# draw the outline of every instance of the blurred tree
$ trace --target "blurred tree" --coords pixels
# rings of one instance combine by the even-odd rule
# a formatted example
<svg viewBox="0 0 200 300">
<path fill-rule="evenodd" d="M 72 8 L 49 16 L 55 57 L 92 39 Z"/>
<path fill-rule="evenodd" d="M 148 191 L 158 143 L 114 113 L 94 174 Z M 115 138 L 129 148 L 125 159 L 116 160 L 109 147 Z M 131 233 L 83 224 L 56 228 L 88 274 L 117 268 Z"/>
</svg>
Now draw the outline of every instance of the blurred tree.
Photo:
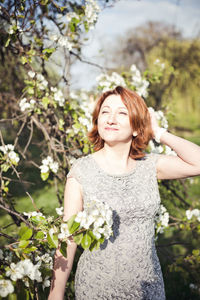
<svg viewBox="0 0 200 300">
<path fill-rule="evenodd" d="M 158 22 L 150 22 L 144 25 L 128 31 L 126 35 L 118 38 L 115 44 L 115 48 L 111 53 L 116 69 L 125 70 L 134 64 L 142 70 L 151 70 L 151 89 L 146 103 L 158 109 L 163 109 L 168 111 L 170 124 L 178 130 L 184 131 L 189 134 L 193 130 L 197 130 L 197 135 L 200 129 L 199 124 L 200 96 L 200 84 L 199 80 L 200 68 L 200 41 L 198 38 L 194 39 L 189 39 L 183 38 L 182 34 L 172 26 Z M 156 76 L 152 76 L 155 71 Z"/>
</svg>

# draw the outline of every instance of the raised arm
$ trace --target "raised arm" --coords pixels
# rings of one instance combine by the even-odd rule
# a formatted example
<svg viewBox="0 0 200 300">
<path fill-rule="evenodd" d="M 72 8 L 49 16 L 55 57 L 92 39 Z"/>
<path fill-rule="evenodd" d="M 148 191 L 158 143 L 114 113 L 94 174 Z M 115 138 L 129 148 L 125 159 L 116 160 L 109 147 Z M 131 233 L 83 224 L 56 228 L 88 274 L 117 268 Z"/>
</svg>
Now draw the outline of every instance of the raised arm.
<svg viewBox="0 0 200 300">
<path fill-rule="evenodd" d="M 66 283 L 70 274 L 72 267 L 77 246 L 72 240 L 70 244 L 68 244 L 67 249 L 67 258 L 65 258 L 57 248 L 56 252 L 54 262 L 53 276 L 51 284 L 50 294 L 49 295 L 48 300 L 63 300 L 65 291 Z M 64 216 L 63 220 L 66 221 L 73 215 L 76 214 L 83 209 L 82 196 L 81 187 L 79 183 L 77 182 L 75 178 L 68 178 L 65 188 L 64 199 Z"/>
<path fill-rule="evenodd" d="M 167 132 L 162 132 L 160 139 L 161 143 L 165 144 L 171 148 L 176 152 L 177 156 L 160 155 L 157 164 L 157 175 L 158 179 L 174 179 L 183 178 L 200 175 L 200 147 L 197 145 L 191 142 Z M 160 130 L 157 122 L 153 113 L 151 113 L 152 123 L 152 128 L 155 136 L 157 134 L 158 130 Z"/>
</svg>

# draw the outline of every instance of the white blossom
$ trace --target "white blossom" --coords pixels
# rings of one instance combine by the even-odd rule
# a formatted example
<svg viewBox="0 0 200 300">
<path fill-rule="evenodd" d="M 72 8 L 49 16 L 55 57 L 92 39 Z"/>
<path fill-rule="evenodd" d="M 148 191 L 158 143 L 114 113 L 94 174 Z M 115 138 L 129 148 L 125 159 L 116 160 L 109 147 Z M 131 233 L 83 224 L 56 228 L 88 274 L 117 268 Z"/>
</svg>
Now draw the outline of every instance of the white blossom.
<svg viewBox="0 0 200 300">
<path fill-rule="evenodd" d="M 52 162 L 51 164 L 50 162 L 49 168 L 50 166 L 50 170 L 54 173 L 57 173 L 59 167 L 58 162 Z"/>
<path fill-rule="evenodd" d="M 79 20 L 80 20 L 80 18 L 78 14 L 74 12 L 68 12 L 66 16 L 67 20 L 70 22 L 73 18 Z"/>
<path fill-rule="evenodd" d="M 169 213 L 168 213 L 166 208 L 161 204 L 160 206 L 160 210 L 159 211 L 155 217 L 155 223 L 156 229 L 156 233 L 162 233 L 164 232 L 164 228 L 168 227 L 169 219 Z"/>
<path fill-rule="evenodd" d="M 28 213 L 26 212 L 22 213 L 26 216 L 28 216 L 28 218 L 35 217 L 46 217 L 40 212 L 34 211 L 32 212 L 28 212 Z"/>
<path fill-rule="evenodd" d="M 96 81 L 97 81 L 99 86 L 102 88 L 102 92 L 105 92 L 111 89 L 111 88 L 115 88 L 117 86 L 121 86 L 125 87 L 126 85 L 126 84 L 123 77 L 118 74 L 119 73 L 114 72 L 110 75 L 104 74 L 100 74 L 100 75 L 96 77 Z"/>
<path fill-rule="evenodd" d="M 50 40 L 52 40 L 54 42 L 58 40 L 59 38 L 59 36 L 55 34 L 54 34 L 50 36 Z"/>
<path fill-rule="evenodd" d="M 58 173 L 57 172 L 59 168 L 59 166 L 58 162 L 53 161 L 53 158 L 49 156 L 48 157 L 42 160 L 42 165 L 38 168 L 40 168 L 41 172 L 42 173 L 44 174 L 49 172 L 50 170 L 54 173 Z"/>
<path fill-rule="evenodd" d="M 62 106 L 60 107 L 64 106 L 65 100 L 64 96 L 61 90 L 56 90 L 58 91 L 55 91 L 54 95 L 54 99 L 57 103 L 58 101 L 59 106 Z"/>
<path fill-rule="evenodd" d="M 30 259 L 26 259 L 17 263 L 17 265 L 20 271 L 23 276 L 27 276 L 32 280 L 37 280 L 35 281 L 40 282 L 42 281 L 41 272 L 39 270 L 39 265 L 33 265 L 33 264 Z"/>
<path fill-rule="evenodd" d="M 33 99 L 28 100 L 27 98 L 22 98 L 20 101 L 19 105 L 22 112 L 26 111 L 27 110 L 33 110 L 35 105 L 36 101 Z"/>
<path fill-rule="evenodd" d="M 91 122 L 86 118 L 82 117 L 79 117 L 78 120 L 80 123 L 88 128 L 91 126 Z"/>
<path fill-rule="evenodd" d="M 190 282 L 190 286 L 189 284 L 190 289 L 199 291 L 200 293 L 200 287 L 199 289 L 198 285 L 191 283 Z"/>
<path fill-rule="evenodd" d="M 135 87 L 136 91 L 140 96 L 147 97 L 148 95 L 147 89 L 149 85 L 149 81 L 148 81 L 144 78 L 142 76 L 140 72 L 136 66 L 136 65 L 133 64 L 130 68 L 130 70 L 132 74 L 132 82 L 131 82 L 134 87 Z"/>
<path fill-rule="evenodd" d="M 34 72 L 30 70 L 28 73 L 28 76 L 32 78 L 36 77 L 35 76 L 35 72 Z"/>
<path fill-rule="evenodd" d="M 62 207 L 58 207 L 60 208 L 55 208 L 56 211 L 58 215 L 61 215 L 59 216 L 63 215 L 64 212 L 63 211 L 64 208 Z"/>
<path fill-rule="evenodd" d="M 73 47 L 73 43 L 69 41 L 68 37 L 64 36 L 61 36 L 58 40 L 58 45 L 62 47 L 66 47 L 69 51 L 71 51 Z"/>
<path fill-rule="evenodd" d="M 42 74 L 38 73 L 37 76 L 37 85 L 39 89 L 44 90 L 46 89 L 48 85 L 48 81 L 46 80 Z"/>
<path fill-rule="evenodd" d="M 100 239 L 102 234 L 104 233 L 104 229 L 102 228 L 97 227 L 95 228 L 94 228 L 92 232 L 93 232 L 93 233 L 97 239 Z"/>
<path fill-rule="evenodd" d="M 47 253 L 43 254 L 45 255 L 40 256 L 36 256 L 35 260 L 37 261 L 37 265 L 40 266 L 41 266 L 42 263 L 44 263 L 46 267 L 48 264 L 48 268 L 51 269 L 53 268 L 53 260 L 51 256 Z"/>
<path fill-rule="evenodd" d="M 107 204 L 97 200 L 94 201 L 88 201 L 84 209 L 84 211 L 79 212 L 76 217 L 75 220 L 76 222 L 80 223 L 80 227 L 87 229 L 91 228 L 93 231 L 93 233 L 96 237 L 98 240 L 103 234 L 105 238 L 109 238 L 112 233 L 112 226 L 113 222 L 112 217 L 112 211 Z"/>
<path fill-rule="evenodd" d="M 186 216 L 188 220 L 191 220 L 193 216 L 197 218 L 196 219 L 200 222 L 200 210 L 196 208 L 192 210 L 186 210 Z"/>
<path fill-rule="evenodd" d="M 17 20 L 11 19 L 11 24 L 9 24 L 9 26 L 7 28 L 7 33 L 10 34 L 14 34 L 16 30 L 19 30 L 17 31 L 22 32 L 22 28 L 21 30 L 19 23 L 18 24 Z"/>
<path fill-rule="evenodd" d="M 71 234 L 69 232 L 68 228 L 68 224 L 66 223 L 62 223 L 60 228 L 61 232 L 62 233 L 58 234 L 58 238 L 60 239 L 64 239 L 69 237 Z"/>
<path fill-rule="evenodd" d="M 53 163 L 53 161 L 52 157 L 48 156 L 48 157 L 42 160 L 42 164 L 47 166 L 51 163 Z"/>
<path fill-rule="evenodd" d="M 0 279 L 0 296 L 2 297 L 6 297 L 10 294 L 14 292 L 14 287 L 11 282 L 10 280 Z"/>
<path fill-rule="evenodd" d="M 52 92 L 57 92 L 59 90 L 55 87 L 52 87 L 50 88 Z"/>
<path fill-rule="evenodd" d="M 54 225 L 51 229 L 50 227 L 49 234 L 51 235 L 56 234 L 58 232 L 58 228 Z"/>
<path fill-rule="evenodd" d="M 43 286 L 43 289 L 50 286 L 50 281 L 48 276 L 46 276 L 43 281 L 42 288 Z"/>
<path fill-rule="evenodd" d="M 97 21 L 98 15 L 100 11 L 100 8 L 96 1 L 92 0 L 86 0 L 85 12 L 85 16 L 88 23 L 91 29 L 92 25 Z"/>
<path fill-rule="evenodd" d="M 10 144 L 6 144 L 8 145 L 0 146 L 0 152 L 1 150 L 4 154 L 5 155 L 8 157 L 9 162 L 10 162 L 15 165 L 17 165 L 20 159 L 18 154 L 14 151 L 14 145 Z"/>
<path fill-rule="evenodd" d="M 4 259 L 3 252 L 0 248 L 0 260 L 3 260 Z"/>
<path fill-rule="evenodd" d="M 42 173 L 48 173 L 49 171 L 49 167 L 46 165 L 42 165 L 40 166 L 41 172 Z"/>
<path fill-rule="evenodd" d="M 22 274 L 20 269 L 19 266 L 14 263 L 11 263 L 10 266 L 9 270 L 6 271 L 6 276 L 11 278 L 12 281 L 16 281 L 17 279 L 21 279 L 23 276 L 23 274 Z"/>
</svg>

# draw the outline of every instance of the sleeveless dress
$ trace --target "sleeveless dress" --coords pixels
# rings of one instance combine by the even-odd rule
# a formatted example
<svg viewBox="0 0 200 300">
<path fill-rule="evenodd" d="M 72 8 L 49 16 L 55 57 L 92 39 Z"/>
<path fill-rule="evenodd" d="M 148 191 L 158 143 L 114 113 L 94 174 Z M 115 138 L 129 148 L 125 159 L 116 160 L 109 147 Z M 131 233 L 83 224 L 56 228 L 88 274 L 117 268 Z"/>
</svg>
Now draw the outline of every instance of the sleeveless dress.
<svg viewBox="0 0 200 300">
<path fill-rule="evenodd" d="M 75 298 L 78 300 L 109 300 L 113 299 L 140 300 L 164 300 L 165 296 L 163 279 L 159 261 L 156 252 L 154 237 L 154 218 L 159 208 L 160 200 L 156 175 L 156 160 L 158 156 L 156 154 L 146 155 L 144 158 L 136 160 L 136 167 L 128 173 L 120 175 L 112 175 L 107 173 L 100 167 L 91 154 L 77 160 L 69 172 L 68 177 L 74 177 L 81 184 L 83 191 L 83 198 L 84 204 L 91 200 L 97 199 L 107 203 L 113 211 L 113 236 L 102 244 L 100 249 L 92 251 L 85 250 L 79 260 L 76 272 L 75 281 Z"/>
</svg>

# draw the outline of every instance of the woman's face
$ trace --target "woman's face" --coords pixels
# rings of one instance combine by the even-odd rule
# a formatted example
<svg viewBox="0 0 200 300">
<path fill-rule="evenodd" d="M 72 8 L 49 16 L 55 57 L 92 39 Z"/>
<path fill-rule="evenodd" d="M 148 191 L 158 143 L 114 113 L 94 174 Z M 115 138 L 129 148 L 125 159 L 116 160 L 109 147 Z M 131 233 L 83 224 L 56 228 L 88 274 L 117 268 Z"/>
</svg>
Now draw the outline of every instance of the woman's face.
<svg viewBox="0 0 200 300">
<path fill-rule="evenodd" d="M 133 130 L 132 129 L 130 125 L 130 123 L 128 111 L 126 107 L 122 101 L 120 96 L 118 95 L 109 95 L 104 101 L 101 107 L 98 118 L 98 130 L 99 134 L 104 141 L 110 143 L 114 144 L 123 142 L 126 143 L 132 141 Z"/>
</svg>

